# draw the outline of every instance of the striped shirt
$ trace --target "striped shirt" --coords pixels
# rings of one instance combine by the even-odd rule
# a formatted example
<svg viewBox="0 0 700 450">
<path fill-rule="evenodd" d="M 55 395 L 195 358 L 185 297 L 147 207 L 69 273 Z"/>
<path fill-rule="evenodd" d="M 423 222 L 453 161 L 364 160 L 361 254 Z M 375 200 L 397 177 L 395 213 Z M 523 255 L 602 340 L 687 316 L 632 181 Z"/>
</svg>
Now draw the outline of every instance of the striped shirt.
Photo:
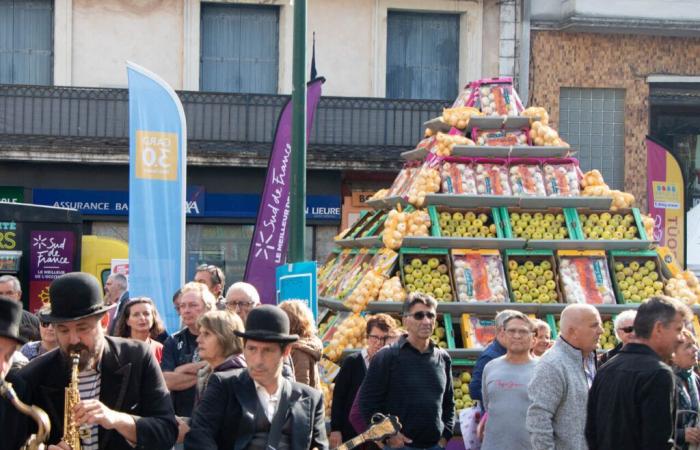
<svg viewBox="0 0 700 450">
<path fill-rule="evenodd" d="M 101 378 L 100 373 L 92 369 L 78 373 L 79 382 L 80 400 L 99 399 L 101 383 Z M 82 427 L 88 427 L 90 434 L 88 438 L 81 438 L 82 450 L 98 450 L 98 425 L 85 425 Z"/>
</svg>

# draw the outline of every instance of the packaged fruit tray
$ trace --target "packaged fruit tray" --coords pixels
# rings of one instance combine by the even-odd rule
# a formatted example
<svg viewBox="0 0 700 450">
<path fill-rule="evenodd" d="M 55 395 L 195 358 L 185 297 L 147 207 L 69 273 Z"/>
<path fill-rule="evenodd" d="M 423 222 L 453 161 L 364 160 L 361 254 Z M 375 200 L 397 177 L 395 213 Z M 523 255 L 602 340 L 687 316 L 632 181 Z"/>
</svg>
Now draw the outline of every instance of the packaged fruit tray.
<svg viewBox="0 0 700 450">
<path fill-rule="evenodd" d="M 553 252 L 549 250 L 505 250 L 505 268 L 507 275 L 508 284 L 511 300 L 517 303 L 561 303 L 562 295 L 559 287 L 555 257 Z"/>
<path fill-rule="evenodd" d="M 559 279 L 566 303 L 611 304 L 617 303 L 608 267 L 605 251 L 564 251 L 557 252 L 557 264 L 559 271 Z"/>
<path fill-rule="evenodd" d="M 505 303 L 509 301 L 509 295 L 503 268 L 503 264 L 500 253 L 496 250 L 453 250 L 451 253 L 455 290 L 458 302 L 482 302 Z"/>
<path fill-rule="evenodd" d="M 496 328 L 494 318 L 482 318 L 465 313 L 461 315 L 460 326 L 461 324 L 462 337 L 465 348 L 474 349 L 482 349 L 487 347 L 496 337 Z"/>
<path fill-rule="evenodd" d="M 345 249 L 341 251 L 335 251 L 331 253 L 324 264 L 318 269 L 317 274 L 318 291 L 320 295 L 326 290 L 331 281 L 337 278 L 338 273 L 340 273 L 341 268 L 351 256 L 352 252 L 350 249 Z"/>
<path fill-rule="evenodd" d="M 525 241 L 521 239 L 506 239 L 501 220 L 501 216 L 497 208 L 478 208 L 464 209 L 430 206 L 429 210 L 433 226 L 431 236 L 420 238 L 404 238 L 404 244 L 411 247 L 432 248 L 467 248 L 471 249 L 484 248 L 494 249 L 515 248 L 524 248 Z"/>
<path fill-rule="evenodd" d="M 662 273 L 658 255 L 655 251 L 628 252 L 624 251 L 610 251 L 610 265 L 613 281 L 618 303 L 640 303 L 654 295 L 662 295 L 664 291 L 665 278 Z"/>
<path fill-rule="evenodd" d="M 349 258 L 344 262 L 343 266 L 339 268 L 336 278 L 329 283 L 327 289 L 318 295 L 325 297 L 341 299 L 348 295 L 360 280 L 369 262 L 377 251 L 375 249 L 363 249 L 356 250 L 354 257 Z"/>
<path fill-rule="evenodd" d="M 430 294 L 440 302 L 452 302 L 454 298 L 454 289 L 452 282 L 450 260 L 447 250 L 439 249 L 425 249 L 404 247 L 400 251 L 399 261 L 402 280 L 407 293 L 418 292 Z"/>
<path fill-rule="evenodd" d="M 587 247 L 611 250 L 647 250 L 656 243 L 648 239 L 639 210 L 635 208 L 629 210 L 617 212 L 578 208 L 576 217 L 579 233 L 578 239 L 585 241 Z"/>
</svg>

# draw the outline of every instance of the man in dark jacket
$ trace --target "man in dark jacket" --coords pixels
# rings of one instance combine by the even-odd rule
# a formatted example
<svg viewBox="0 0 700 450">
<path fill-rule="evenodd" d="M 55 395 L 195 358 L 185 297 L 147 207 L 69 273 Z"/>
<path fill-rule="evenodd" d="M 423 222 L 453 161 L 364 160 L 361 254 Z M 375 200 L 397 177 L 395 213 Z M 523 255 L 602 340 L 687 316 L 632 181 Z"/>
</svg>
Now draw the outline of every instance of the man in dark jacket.
<svg viewBox="0 0 700 450">
<path fill-rule="evenodd" d="M 297 340 L 298 336 L 289 334 L 289 319 L 281 309 L 275 306 L 264 305 L 252 310 L 247 317 L 244 332 L 235 332 L 244 339 L 244 354 L 248 367 L 239 373 L 228 376 L 212 375 L 203 397 L 192 417 L 190 430 L 185 437 L 185 449 L 198 450 L 228 450 L 235 449 L 258 450 L 275 449 L 306 450 L 311 449 L 328 450 L 322 396 L 319 392 L 305 385 L 287 380 L 282 375 L 283 360 L 291 353 L 291 343 Z"/>
<path fill-rule="evenodd" d="M 634 323 L 636 341 L 623 347 L 617 356 L 601 367 L 590 390 L 585 435 L 590 450 L 667 450 L 673 447 L 675 405 L 674 396 L 674 374 L 665 361 L 669 361 L 674 350 L 681 342 L 684 322 L 692 317 L 688 308 L 679 301 L 668 297 L 656 296 L 640 305 Z"/>
<path fill-rule="evenodd" d="M 20 337 L 26 341 L 36 341 L 41 340 L 39 328 L 40 324 L 39 319 L 29 311 L 21 309 Z M 11 275 L 0 275 L 0 296 L 16 301 L 22 308 L 22 291 L 19 279 Z"/>
<path fill-rule="evenodd" d="M 78 378 L 81 401 L 69 412 L 74 422 L 88 435 L 80 438 L 82 449 L 129 450 L 133 449 L 166 450 L 174 445 L 177 435 L 177 424 L 162 374 L 149 346 L 133 340 L 105 336 L 101 321 L 110 307 L 104 305 L 98 281 L 91 274 L 77 272 L 63 275 L 50 284 L 51 312 L 41 315 L 41 320 L 53 324 L 59 344 L 58 348 L 32 361 L 20 371 L 19 375 L 27 383 L 28 397 L 25 402 L 39 406 L 49 414 L 52 427 L 48 443 L 65 445 L 62 441 L 64 419 L 65 389 L 71 381 L 72 354 L 79 354 Z"/>
</svg>

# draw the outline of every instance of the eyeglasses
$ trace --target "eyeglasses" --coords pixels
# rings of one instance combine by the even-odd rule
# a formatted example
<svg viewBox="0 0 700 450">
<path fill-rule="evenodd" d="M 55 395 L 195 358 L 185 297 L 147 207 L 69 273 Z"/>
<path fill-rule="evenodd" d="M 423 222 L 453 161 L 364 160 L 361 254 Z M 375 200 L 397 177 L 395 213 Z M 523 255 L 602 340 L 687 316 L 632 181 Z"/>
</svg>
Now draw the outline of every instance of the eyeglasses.
<svg viewBox="0 0 700 450">
<path fill-rule="evenodd" d="M 40 322 L 41 327 L 46 328 L 50 326 L 51 324 L 47 322 Z"/>
<path fill-rule="evenodd" d="M 385 344 L 388 338 L 388 335 L 386 336 L 368 335 L 368 338 L 383 345 L 384 344 Z"/>
<path fill-rule="evenodd" d="M 521 329 L 506 329 L 505 332 L 510 336 L 527 336 L 531 334 L 533 333 L 529 330 Z"/>
<path fill-rule="evenodd" d="M 427 317 L 429 320 L 433 320 L 436 318 L 436 314 L 434 312 L 428 311 L 419 311 L 412 314 L 405 314 L 405 317 L 411 317 L 415 320 L 420 321 Z"/>
<path fill-rule="evenodd" d="M 627 327 L 623 327 L 619 329 L 619 330 L 629 334 L 630 333 L 634 332 L 634 328 L 633 326 L 629 326 Z"/>
<path fill-rule="evenodd" d="M 251 307 L 254 303 L 249 301 L 230 301 L 232 302 L 227 302 L 227 306 L 233 308 L 247 308 Z"/>
</svg>

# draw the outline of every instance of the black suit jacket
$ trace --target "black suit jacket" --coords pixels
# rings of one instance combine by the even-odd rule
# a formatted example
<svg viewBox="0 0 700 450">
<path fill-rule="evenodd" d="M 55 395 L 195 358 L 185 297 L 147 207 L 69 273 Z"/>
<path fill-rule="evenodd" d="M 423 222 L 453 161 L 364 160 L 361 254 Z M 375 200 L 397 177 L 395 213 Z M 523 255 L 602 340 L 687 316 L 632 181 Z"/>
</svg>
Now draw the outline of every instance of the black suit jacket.
<svg viewBox="0 0 700 450">
<path fill-rule="evenodd" d="M 243 450 L 249 445 L 255 431 L 254 416 L 259 401 L 254 383 L 246 369 L 236 374 L 225 376 L 217 374 L 212 375 L 203 397 L 193 413 L 190 425 L 191 429 L 184 439 L 185 450 Z M 308 450 L 312 448 L 327 450 L 328 444 L 325 428 L 324 408 L 321 393 L 305 385 L 287 380 L 283 378 L 283 387 L 289 398 L 284 427 L 293 430 L 290 436 L 290 450 Z"/>
<path fill-rule="evenodd" d="M 331 412 L 331 431 L 341 431 L 343 441 L 348 441 L 357 435 L 349 420 L 349 413 L 357 393 L 365 377 L 367 370 L 362 353 L 356 353 L 346 357 L 334 381 L 335 385 L 333 392 L 333 400 Z"/>
<path fill-rule="evenodd" d="M 177 437 L 177 426 L 171 401 L 160 369 L 149 347 L 144 343 L 128 339 L 105 337 L 105 345 L 100 363 L 101 387 L 99 400 L 109 408 L 132 415 L 136 420 L 137 436 L 136 449 L 167 450 L 173 446 Z M 55 349 L 33 360 L 18 373 L 27 384 L 28 397 L 25 402 L 35 404 L 46 411 L 51 421 L 51 432 L 49 443 L 54 444 L 59 442 L 63 433 L 64 402 L 65 390 L 70 380 L 70 365 L 61 355 L 59 350 Z M 124 437 L 115 430 L 107 430 L 99 427 L 99 448 L 114 450 L 133 450 Z"/>
</svg>

